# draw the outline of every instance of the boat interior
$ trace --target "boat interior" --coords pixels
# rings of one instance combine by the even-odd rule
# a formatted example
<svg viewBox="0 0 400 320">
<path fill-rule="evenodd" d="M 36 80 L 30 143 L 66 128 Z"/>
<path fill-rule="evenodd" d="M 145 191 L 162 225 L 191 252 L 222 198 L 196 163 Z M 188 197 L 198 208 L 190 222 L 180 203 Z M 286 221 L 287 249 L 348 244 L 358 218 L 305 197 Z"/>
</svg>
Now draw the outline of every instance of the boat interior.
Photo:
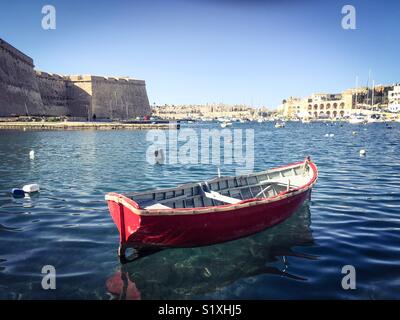
<svg viewBox="0 0 400 320">
<path fill-rule="evenodd" d="M 218 177 L 204 182 L 184 184 L 174 188 L 161 189 L 145 192 L 126 194 L 127 197 L 132 199 L 143 209 L 163 209 L 186 208 L 195 208 L 215 206 L 238 203 L 244 200 L 259 198 L 268 198 L 277 195 L 283 191 L 292 190 L 309 183 L 312 173 L 308 165 L 302 163 L 297 165 L 287 167 L 280 169 L 275 169 L 253 174 L 234 177 Z"/>
</svg>

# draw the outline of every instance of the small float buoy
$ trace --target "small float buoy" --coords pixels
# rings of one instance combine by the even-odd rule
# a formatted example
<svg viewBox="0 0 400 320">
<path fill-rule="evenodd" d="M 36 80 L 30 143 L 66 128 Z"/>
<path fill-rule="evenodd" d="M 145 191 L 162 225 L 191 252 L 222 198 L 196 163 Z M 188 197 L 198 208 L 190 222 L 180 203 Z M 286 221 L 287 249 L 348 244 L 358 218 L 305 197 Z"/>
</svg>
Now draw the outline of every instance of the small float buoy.
<svg viewBox="0 0 400 320">
<path fill-rule="evenodd" d="M 329 137 L 329 134 L 325 134 L 325 137 Z"/>
<path fill-rule="evenodd" d="M 40 189 L 38 184 L 27 184 L 29 185 L 24 185 L 22 189 L 25 193 L 30 193 L 39 192 Z"/>
<path fill-rule="evenodd" d="M 158 164 L 163 164 L 164 162 L 164 153 L 163 149 L 158 149 L 154 151 L 155 163 Z"/>
<path fill-rule="evenodd" d="M 211 272 L 210 271 L 206 266 L 203 272 L 204 276 L 208 278 L 212 276 Z"/>
<path fill-rule="evenodd" d="M 32 149 L 29 153 L 29 158 L 32 160 L 34 160 L 35 156 L 35 153 Z"/>
<path fill-rule="evenodd" d="M 25 196 L 25 192 L 21 189 L 17 188 L 13 188 L 11 191 L 11 193 L 13 196 L 13 197 L 17 198 L 21 198 Z"/>
<path fill-rule="evenodd" d="M 333 135 L 332 133 L 328 136 L 333 137 L 334 137 L 334 133 Z"/>
<path fill-rule="evenodd" d="M 357 135 L 357 132 L 355 131 L 352 132 L 353 135 Z"/>
<path fill-rule="evenodd" d="M 360 153 L 360 156 L 365 156 L 366 154 L 366 150 L 365 149 L 361 149 L 359 153 Z"/>
</svg>

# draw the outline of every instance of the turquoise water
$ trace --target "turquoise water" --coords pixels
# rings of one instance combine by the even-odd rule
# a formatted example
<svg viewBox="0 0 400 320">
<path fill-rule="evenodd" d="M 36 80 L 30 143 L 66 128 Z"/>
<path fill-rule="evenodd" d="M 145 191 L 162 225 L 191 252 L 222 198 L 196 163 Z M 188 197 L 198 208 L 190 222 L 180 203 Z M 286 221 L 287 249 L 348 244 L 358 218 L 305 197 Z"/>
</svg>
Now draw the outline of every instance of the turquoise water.
<svg viewBox="0 0 400 320">
<path fill-rule="evenodd" d="M 104 201 L 104 194 L 111 191 L 123 192 L 171 186 L 190 181 L 200 181 L 216 176 L 216 165 L 174 165 L 152 166 L 146 162 L 145 153 L 149 145 L 146 141 L 146 131 L 96 131 L 34 132 L 0 131 L 0 299 L 109 299 L 113 298 L 170 299 L 238 299 L 264 299 L 268 298 L 287 299 L 319 298 L 328 299 L 381 299 L 400 298 L 400 124 L 392 124 L 393 129 L 387 129 L 384 124 L 354 125 L 347 124 L 339 125 L 288 123 L 285 129 L 275 129 L 272 123 L 234 124 L 232 128 L 255 129 L 255 171 L 303 160 L 309 154 L 320 168 L 319 180 L 313 191 L 312 200 L 287 221 L 267 231 L 235 241 L 208 247 L 164 250 L 145 257 L 127 265 L 121 266 L 116 254 L 119 238 Z M 33 182 L 40 183 L 41 193 L 30 198 L 13 199 L 9 189 Z M 45 265 L 53 265 L 57 271 L 56 290 L 43 290 L 41 269 Z M 356 290 L 343 290 L 341 285 L 343 265 L 353 265 L 356 270 Z M 182 125 L 197 130 L 203 128 L 220 128 L 215 124 Z M 232 165 L 221 166 L 222 175 L 234 174 L 236 167 Z M 32 161 L 28 156 L 29 150 L 35 150 L 36 158 Z M 367 157 L 360 157 L 359 149 L 367 149 Z M 127 289 L 122 293 L 121 274 Z M 334 137 L 325 137 L 325 133 L 333 133 Z"/>
</svg>

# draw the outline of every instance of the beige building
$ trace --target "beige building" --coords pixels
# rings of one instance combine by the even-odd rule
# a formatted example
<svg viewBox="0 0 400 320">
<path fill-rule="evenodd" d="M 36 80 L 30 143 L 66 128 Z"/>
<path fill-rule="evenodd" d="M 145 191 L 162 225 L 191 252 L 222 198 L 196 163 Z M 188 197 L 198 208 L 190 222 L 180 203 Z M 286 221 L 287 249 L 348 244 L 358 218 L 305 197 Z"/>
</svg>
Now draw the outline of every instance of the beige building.
<svg viewBox="0 0 400 320">
<path fill-rule="evenodd" d="M 306 118 L 325 119 L 329 118 L 333 119 L 338 118 L 342 118 L 356 112 L 355 108 L 353 91 L 348 91 L 340 94 L 333 94 L 317 93 L 305 98 L 291 97 L 286 100 L 284 100 L 280 110 L 283 115 L 288 118 Z"/>
<path fill-rule="evenodd" d="M 391 91 L 389 91 L 389 102 L 388 107 L 389 111 L 394 112 L 399 112 L 400 110 L 400 85 L 395 85 Z"/>
</svg>

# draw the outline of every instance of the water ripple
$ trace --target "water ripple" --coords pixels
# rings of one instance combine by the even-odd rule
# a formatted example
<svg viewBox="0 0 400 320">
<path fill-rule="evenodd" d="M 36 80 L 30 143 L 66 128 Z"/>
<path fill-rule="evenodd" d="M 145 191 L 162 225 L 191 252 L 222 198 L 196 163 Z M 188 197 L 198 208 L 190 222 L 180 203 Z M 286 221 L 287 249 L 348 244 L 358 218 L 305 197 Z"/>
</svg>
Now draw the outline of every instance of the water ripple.
<svg viewBox="0 0 400 320">
<path fill-rule="evenodd" d="M 235 124 L 234 128 L 255 129 L 255 171 L 300 160 L 310 154 L 319 167 L 320 176 L 309 205 L 303 207 L 289 220 L 269 230 L 237 241 L 201 248 L 165 250 L 146 257 L 128 265 L 120 266 L 116 254 L 119 236 L 103 201 L 105 192 L 116 191 L 125 192 L 172 186 L 190 181 L 198 181 L 216 176 L 217 166 L 200 164 L 152 166 L 146 162 L 146 131 L 0 132 L 0 299 L 106 299 L 115 298 L 138 299 L 196 299 L 200 298 L 227 299 L 299 299 L 391 299 L 400 297 L 400 270 L 397 265 L 400 258 L 400 192 L 400 125 L 396 123 L 390 131 L 382 124 L 360 125 L 315 123 L 311 124 L 289 123 L 285 129 L 275 129 L 272 123 Z M 57 271 L 57 290 L 50 292 L 41 289 L 41 270 L 44 265 L 54 265 Z M 348 264 L 354 265 L 357 272 L 357 290 L 347 291 L 341 289 L 342 267 Z M 31 198 L 13 199 L 8 191 L 32 182 L 40 183 L 41 193 Z M 222 174 L 233 175 L 237 165 L 221 165 Z M 188 125 L 195 129 L 216 128 L 213 124 Z M 32 148 L 37 155 L 32 162 L 27 155 Z M 359 149 L 367 149 L 367 155 L 360 158 Z M 324 137 L 328 133 L 333 133 L 334 137 Z M 127 290 L 122 290 L 125 283 Z"/>
</svg>

